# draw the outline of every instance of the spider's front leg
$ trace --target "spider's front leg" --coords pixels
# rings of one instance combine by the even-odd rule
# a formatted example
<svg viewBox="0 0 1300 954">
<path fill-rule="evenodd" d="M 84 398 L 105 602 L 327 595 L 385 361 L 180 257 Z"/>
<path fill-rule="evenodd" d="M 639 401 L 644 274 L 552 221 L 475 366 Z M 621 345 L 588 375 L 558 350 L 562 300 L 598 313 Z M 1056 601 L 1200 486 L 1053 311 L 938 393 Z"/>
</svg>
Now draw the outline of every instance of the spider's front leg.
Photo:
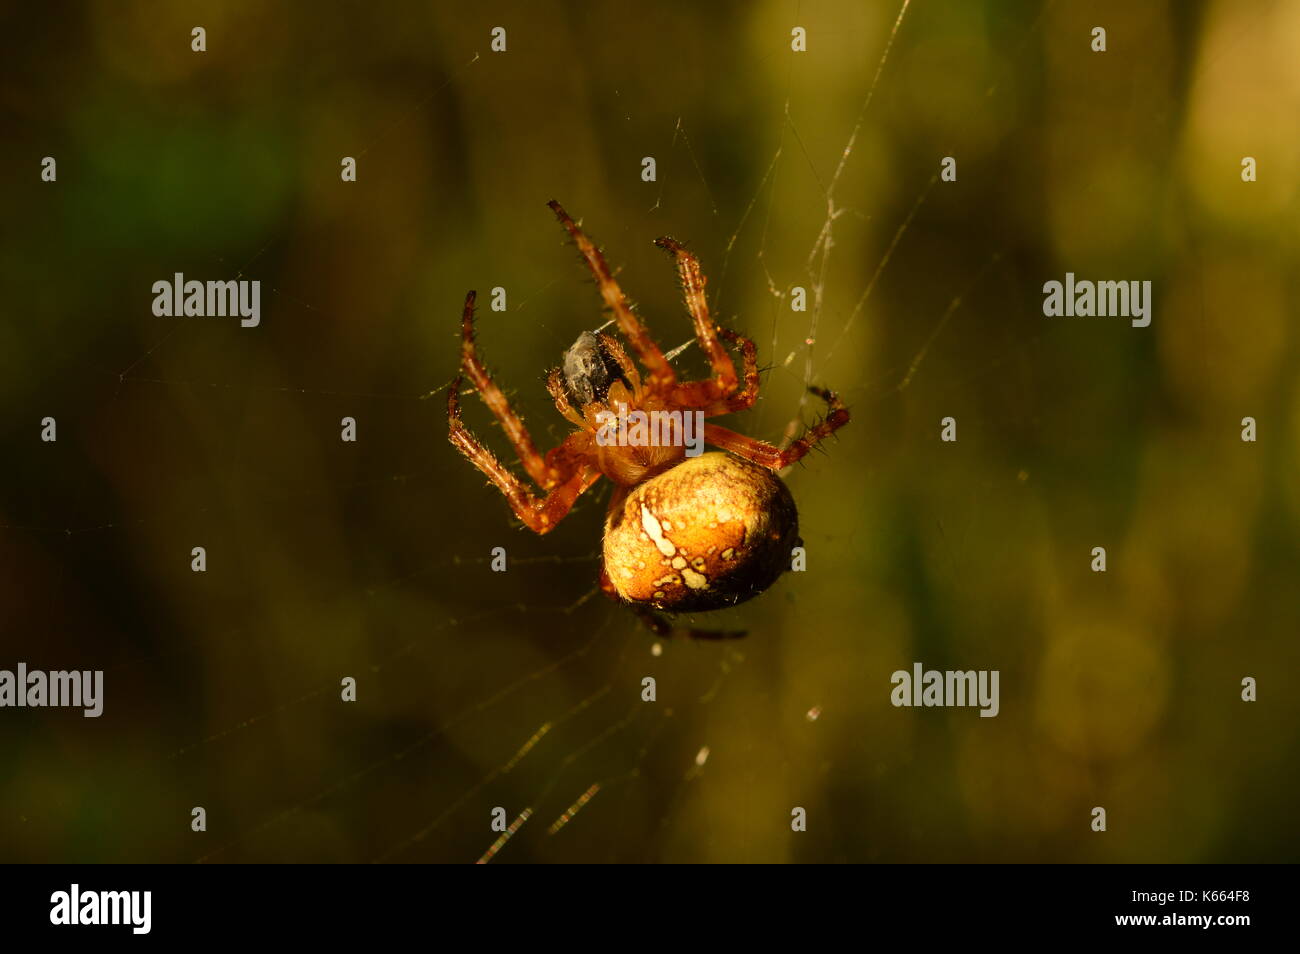
<svg viewBox="0 0 1300 954">
<path fill-rule="evenodd" d="M 596 282 L 606 307 L 612 311 L 620 330 L 648 372 L 649 382 L 653 387 L 666 387 L 675 383 L 675 373 L 656 343 L 633 311 L 600 251 L 557 201 L 553 200 L 547 203 L 576 244 Z"/>
<path fill-rule="evenodd" d="M 474 338 L 474 316 L 475 292 L 467 294 L 462 317 L 461 368 L 475 385 L 482 399 L 501 424 L 529 475 L 547 494 L 539 499 L 480 442 L 466 428 L 461 418 L 460 395 L 463 377 L 457 377 L 451 386 L 448 398 L 449 441 L 467 458 L 503 493 L 519 518 L 534 532 L 544 534 L 554 527 L 570 510 L 575 500 L 601 476 L 599 471 L 585 464 L 579 449 L 570 445 L 584 439 L 584 434 L 575 435 L 544 457 L 537 450 L 521 419 L 514 411 L 478 356 Z"/>
<path fill-rule="evenodd" d="M 736 390 L 738 382 L 734 364 L 717 334 L 718 329 L 709 313 L 705 292 L 706 281 L 697 258 L 676 240 L 666 236 L 655 240 L 655 245 L 667 251 L 675 257 L 686 306 L 692 319 L 697 339 L 713 370 L 714 376 L 711 382 L 693 382 L 697 384 L 714 383 L 719 393 L 730 393 Z"/>
<path fill-rule="evenodd" d="M 812 387 L 808 390 L 825 400 L 829 408 L 826 417 L 784 448 L 780 448 L 767 442 L 746 436 L 714 424 L 705 424 L 704 437 L 706 442 L 754 462 L 773 471 L 784 469 L 802 458 L 816 445 L 848 422 L 850 418 L 849 412 L 837 395 L 829 390 Z"/>
<path fill-rule="evenodd" d="M 461 370 L 474 384 L 484 402 L 498 420 L 530 477 L 543 489 L 549 489 L 560 481 L 561 475 L 550 468 L 545 459 L 537 450 L 522 420 L 513 410 L 504 394 L 496 384 L 478 355 L 475 340 L 474 324 L 476 292 L 470 291 L 466 297 L 462 317 Z"/>
<path fill-rule="evenodd" d="M 718 333 L 734 345 L 738 345 L 742 352 L 744 387 L 705 405 L 703 409 L 707 416 L 731 413 L 747 410 L 753 405 L 758 396 L 760 384 L 756 346 L 751 339 L 721 326 L 717 326 Z"/>
<path fill-rule="evenodd" d="M 693 323 L 697 340 L 709 361 L 714 376 L 705 380 L 679 383 L 672 391 L 671 398 L 674 404 L 685 408 L 700 409 L 708 416 L 731 413 L 748 409 L 757 397 L 759 386 L 756 349 L 752 340 L 716 324 L 711 318 L 705 293 L 706 279 L 697 258 L 678 241 L 667 236 L 656 239 L 655 244 L 674 255 L 682 285 L 685 303 Z M 720 337 L 741 348 L 744 371 L 744 389 L 740 387 L 734 363 Z"/>
<path fill-rule="evenodd" d="M 601 477 L 599 470 L 577 463 L 577 458 L 565 454 L 563 445 L 547 457 L 548 472 L 556 475 L 546 495 L 539 499 L 483 445 L 464 426 L 460 412 L 460 389 L 463 378 L 457 377 L 450 387 L 448 401 L 449 441 L 487 477 L 507 499 L 517 516 L 535 533 L 544 534 L 554 528 L 570 510 L 578 497 Z"/>
</svg>

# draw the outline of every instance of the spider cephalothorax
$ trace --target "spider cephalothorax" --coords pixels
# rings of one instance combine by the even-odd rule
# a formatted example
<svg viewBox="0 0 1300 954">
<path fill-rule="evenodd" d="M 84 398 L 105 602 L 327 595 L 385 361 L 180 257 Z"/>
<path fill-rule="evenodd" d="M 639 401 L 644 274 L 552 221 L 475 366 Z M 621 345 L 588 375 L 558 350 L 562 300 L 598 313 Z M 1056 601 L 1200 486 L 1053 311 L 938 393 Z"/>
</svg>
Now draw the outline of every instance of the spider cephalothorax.
<svg viewBox="0 0 1300 954">
<path fill-rule="evenodd" d="M 625 299 L 601 253 L 557 202 L 548 203 L 570 234 L 595 277 L 606 307 L 644 370 L 644 378 L 616 337 L 585 331 L 549 374 L 546 385 L 559 412 L 578 429 L 543 456 L 477 355 L 474 338 L 474 291 L 467 294 L 462 319 L 461 375 L 451 386 L 448 403 L 450 441 L 504 493 L 518 517 L 534 532 L 547 533 L 567 514 L 577 497 L 604 475 L 616 485 L 606 518 L 601 583 L 607 593 L 635 607 L 675 611 L 704 611 L 734 605 L 761 593 L 790 565 L 792 548 L 798 545 L 798 515 L 791 494 L 776 472 L 800 459 L 818 442 L 849 421 L 849 413 L 832 391 L 810 389 L 829 405 L 826 418 L 783 448 L 704 422 L 704 418 L 746 410 L 754 403 L 760 386 L 754 342 L 712 322 L 704 294 L 705 279 L 694 256 L 671 237 L 655 241 L 675 258 L 698 343 L 711 365 L 711 378 L 679 382 L 672 366 Z M 504 429 L 530 478 L 545 494 L 539 497 L 468 432 L 460 418 L 459 393 L 467 375 Z M 743 358 L 743 381 L 723 342 L 737 346 Z M 699 453 L 706 442 L 722 452 Z"/>
</svg>

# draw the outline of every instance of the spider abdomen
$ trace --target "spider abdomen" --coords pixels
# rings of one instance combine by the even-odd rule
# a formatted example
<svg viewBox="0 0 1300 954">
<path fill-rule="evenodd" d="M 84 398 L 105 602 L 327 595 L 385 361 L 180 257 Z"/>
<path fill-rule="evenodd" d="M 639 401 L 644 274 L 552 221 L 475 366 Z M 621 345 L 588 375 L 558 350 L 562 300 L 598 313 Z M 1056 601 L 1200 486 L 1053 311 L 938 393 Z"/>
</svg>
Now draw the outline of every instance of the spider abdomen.
<svg viewBox="0 0 1300 954">
<path fill-rule="evenodd" d="M 623 600 L 668 611 L 706 611 L 734 605 L 764 592 L 791 563 L 791 550 L 799 544 L 797 511 L 790 491 L 772 471 L 730 453 L 715 452 L 687 458 L 672 468 L 630 489 L 621 500 L 616 499 L 607 517 L 604 541 L 605 570 L 611 584 Z"/>
</svg>

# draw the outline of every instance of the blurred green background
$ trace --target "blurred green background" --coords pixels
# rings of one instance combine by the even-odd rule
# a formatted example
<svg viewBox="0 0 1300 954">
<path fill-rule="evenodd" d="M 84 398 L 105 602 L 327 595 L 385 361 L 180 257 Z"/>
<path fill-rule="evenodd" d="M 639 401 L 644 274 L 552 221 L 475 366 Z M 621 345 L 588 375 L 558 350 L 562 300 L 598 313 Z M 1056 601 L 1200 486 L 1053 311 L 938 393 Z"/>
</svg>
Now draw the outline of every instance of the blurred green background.
<svg viewBox="0 0 1300 954">
<path fill-rule="evenodd" d="M 912 3 L 882 66 L 898 4 L 845 2 L 677 4 L 138 3 L 5 8 L 0 263 L 0 667 L 105 669 L 105 713 L 0 711 L 0 857 L 5 860 L 474 861 L 492 844 L 491 809 L 531 813 L 496 861 L 1296 861 L 1300 407 L 1296 333 L 1300 79 L 1300 3 Z M 690 337 L 670 264 L 650 241 L 665 232 L 690 243 L 705 265 L 715 315 L 759 342 L 764 396 L 728 426 L 775 442 L 800 414 L 805 379 L 843 392 L 854 421 L 787 479 L 799 503 L 809 567 L 738 610 L 695 622 L 750 632 L 734 644 L 656 643 L 628 614 L 594 594 L 605 485 L 543 539 L 518 528 L 503 500 L 446 442 L 445 402 L 465 290 L 507 289 L 507 311 L 480 310 L 482 353 L 546 447 L 566 435 L 542 379 L 579 332 L 603 323 L 596 293 L 544 204 L 554 197 L 585 222 L 665 348 Z M 1154 282 L 1153 323 L 1043 317 L 1041 286 L 1064 275 Z M 263 323 L 154 317 L 150 284 L 180 271 L 190 279 L 260 279 Z M 1001 713 L 891 707 L 891 672 L 924 666 L 1001 671 Z M 505 456 L 501 430 L 471 401 L 469 424 Z M 789 308 L 794 287 L 822 290 L 816 317 Z M 825 271 L 816 244 L 828 217 L 828 190 L 838 212 Z M 597 793 L 554 835 L 547 828 L 594 783 Z M 957 182 L 934 182 L 942 156 L 957 158 Z M 509 572 L 489 571 L 492 547 L 507 547 Z M 1259 702 L 1239 701 L 1243 676 L 1259 680 Z M 58 443 L 39 441 L 43 416 L 58 419 Z M 357 418 L 358 442 L 339 441 L 341 417 Z M 338 700 L 343 676 L 358 679 L 358 702 Z M 340 182 L 341 157 L 357 158 L 358 182 Z M 207 548 L 207 573 L 190 572 L 191 547 Z M 957 419 L 958 442 L 938 441 L 943 416 Z M 58 182 L 40 181 L 41 157 L 57 158 Z M 1241 157 L 1258 159 L 1258 182 L 1241 182 Z M 1107 548 L 1108 572 L 1090 572 L 1092 547 Z M 1094 805 L 1108 809 L 1108 832 L 1089 830 Z M 645 675 L 658 679 L 658 702 L 639 701 Z M 190 831 L 191 807 L 207 809 L 208 831 Z M 1239 439 L 1243 416 L 1258 420 L 1258 442 Z M 790 832 L 792 807 L 807 809 L 808 831 Z M 1091 52 L 1092 27 L 1107 28 L 1107 52 Z M 192 27 L 207 29 L 207 52 L 190 51 Z M 642 157 L 657 158 L 657 182 L 641 181 Z M 790 51 L 792 27 L 807 30 L 807 52 Z M 507 52 L 490 51 L 495 26 L 506 28 Z"/>
</svg>

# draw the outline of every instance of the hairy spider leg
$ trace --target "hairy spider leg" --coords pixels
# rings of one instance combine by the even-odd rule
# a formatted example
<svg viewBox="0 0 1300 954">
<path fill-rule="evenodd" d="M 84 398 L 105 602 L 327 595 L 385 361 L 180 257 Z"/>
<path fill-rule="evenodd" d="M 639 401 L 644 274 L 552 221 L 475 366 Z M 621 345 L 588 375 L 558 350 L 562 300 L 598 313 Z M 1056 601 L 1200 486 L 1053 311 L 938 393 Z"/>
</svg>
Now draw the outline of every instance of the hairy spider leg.
<svg viewBox="0 0 1300 954">
<path fill-rule="evenodd" d="M 717 326 L 718 333 L 734 345 L 738 345 L 742 352 L 744 388 L 726 397 L 725 410 L 705 409 L 705 415 L 737 412 L 749 409 L 754 403 L 758 395 L 760 386 L 757 359 L 757 350 L 754 342 L 749 338 L 721 326 Z"/>
<path fill-rule="evenodd" d="M 760 381 L 756 346 L 752 340 L 718 324 L 715 331 L 731 344 L 739 347 L 742 354 L 744 387 L 731 393 L 718 394 L 713 380 L 687 382 L 674 387 L 673 400 L 678 407 L 702 410 L 706 417 L 715 416 L 743 411 L 752 407 L 759 393 Z"/>
<path fill-rule="evenodd" d="M 686 307 L 692 319 L 697 340 L 713 371 L 714 377 L 702 381 L 679 384 L 671 396 L 674 402 L 693 407 L 700 406 L 703 402 L 697 395 L 703 391 L 711 402 L 732 393 L 739 387 L 734 362 L 718 336 L 719 328 L 710 317 L 705 291 L 706 280 L 697 258 L 676 240 L 665 236 L 655 240 L 655 244 L 675 257 Z"/>
<path fill-rule="evenodd" d="M 611 335 L 602 332 L 597 335 L 599 340 L 618 366 L 631 387 L 633 402 L 639 405 L 642 399 L 642 381 L 639 373 L 635 365 L 630 359 L 619 341 Z"/>
<path fill-rule="evenodd" d="M 684 407 L 702 409 L 706 415 L 712 416 L 745 410 L 752 406 L 757 397 L 759 386 L 756 348 L 752 340 L 715 323 L 709 313 L 705 291 L 706 279 L 697 258 L 680 243 L 665 235 L 654 243 L 674 256 L 681 280 L 686 306 L 692 318 L 697 338 L 714 372 L 714 377 L 707 380 L 681 383 L 673 390 L 672 401 Z M 734 363 L 719 337 L 742 349 L 744 388 L 740 390 Z"/>
<path fill-rule="evenodd" d="M 658 346 L 632 310 L 600 251 L 557 201 L 551 200 L 548 205 L 573 239 L 595 279 L 606 306 L 613 312 L 619 328 L 648 372 L 651 389 L 666 389 L 676 382 L 675 373 Z"/>
<path fill-rule="evenodd" d="M 828 413 L 822 421 L 805 431 L 803 435 L 783 448 L 735 432 L 714 424 L 705 424 L 704 437 L 706 442 L 745 458 L 774 471 L 782 469 L 800 460 L 817 444 L 849 421 L 849 412 L 837 395 L 828 390 L 810 387 L 809 391 L 822 398 L 828 404 Z"/>
<path fill-rule="evenodd" d="M 496 384 L 478 356 L 475 341 L 474 320 L 476 292 L 470 291 L 466 298 L 462 318 L 461 368 L 473 383 L 483 401 L 498 420 L 530 477 L 543 489 L 549 489 L 566 476 L 548 464 L 547 460 L 539 453 L 521 418 L 514 412 L 504 394 Z"/>
<path fill-rule="evenodd" d="M 449 439 L 452 444 L 484 474 L 507 499 L 517 516 L 532 530 L 540 535 L 549 532 L 567 515 L 577 498 L 602 476 L 599 470 L 582 464 L 578 449 L 569 447 L 569 440 L 549 453 L 546 460 L 548 472 L 556 475 L 545 496 L 539 499 L 484 446 L 470 433 L 461 420 L 459 394 L 463 378 L 458 376 L 450 387 L 448 398 Z M 586 432 L 579 432 L 570 438 L 588 439 Z"/>
<path fill-rule="evenodd" d="M 579 428 L 588 429 L 591 427 L 573 407 L 563 380 L 562 369 L 554 368 L 548 374 L 546 387 L 559 413 Z"/>
<path fill-rule="evenodd" d="M 612 334 L 607 334 L 602 331 L 596 335 L 612 358 L 632 387 L 632 399 L 639 403 L 641 402 L 641 374 L 619 342 Z"/>
</svg>

